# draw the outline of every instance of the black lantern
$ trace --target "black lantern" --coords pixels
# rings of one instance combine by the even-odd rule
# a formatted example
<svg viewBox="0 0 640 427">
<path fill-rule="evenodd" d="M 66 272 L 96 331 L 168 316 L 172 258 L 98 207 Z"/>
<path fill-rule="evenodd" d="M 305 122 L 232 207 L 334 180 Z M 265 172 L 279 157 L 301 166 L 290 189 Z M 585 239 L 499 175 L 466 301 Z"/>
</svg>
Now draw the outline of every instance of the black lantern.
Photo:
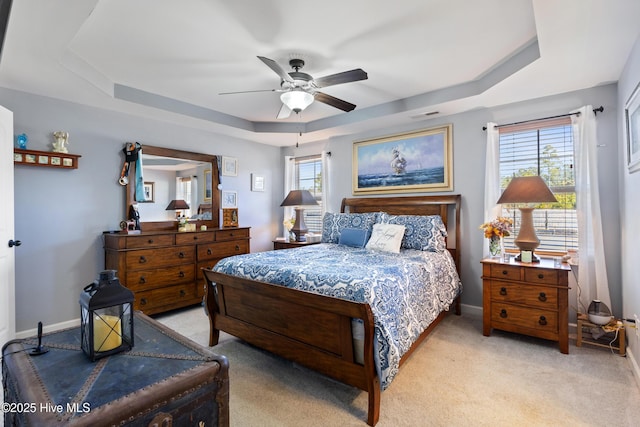
<svg viewBox="0 0 640 427">
<path fill-rule="evenodd" d="M 95 281 L 85 287 L 79 301 L 81 308 L 81 347 L 84 352 L 92 361 L 123 351 L 130 350 L 134 345 L 133 316 L 133 303 L 134 297 L 133 292 L 121 285 L 114 270 L 107 270 L 100 273 L 99 281 Z"/>
</svg>

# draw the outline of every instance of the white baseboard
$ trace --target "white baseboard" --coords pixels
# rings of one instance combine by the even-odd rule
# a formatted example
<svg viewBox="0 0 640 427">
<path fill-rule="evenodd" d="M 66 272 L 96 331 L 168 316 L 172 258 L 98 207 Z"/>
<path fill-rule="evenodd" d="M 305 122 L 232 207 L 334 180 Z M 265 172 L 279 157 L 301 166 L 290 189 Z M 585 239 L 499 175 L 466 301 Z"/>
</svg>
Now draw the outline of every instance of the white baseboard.
<svg viewBox="0 0 640 427">
<path fill-rule="evenodd" d="M 43 325 L 43 333 L 46 333 L 69 328 L 78 327 L 80 324 L 80 318 L 79 318 L 51 325 Z M 16 333 L 16 339 L 22 339 L 30 337 L 37 336 L 37 328 L 21 331 Z"/>
<path fill-rule="evenodd" d="M 640 390 L 640 368 L 638 364 L 638 360 L 630 349 L 630 347 L 627 347 L 626 352 L 626 357 L 633 373 L 636 381 L 636 384 Z"/>
</svg>

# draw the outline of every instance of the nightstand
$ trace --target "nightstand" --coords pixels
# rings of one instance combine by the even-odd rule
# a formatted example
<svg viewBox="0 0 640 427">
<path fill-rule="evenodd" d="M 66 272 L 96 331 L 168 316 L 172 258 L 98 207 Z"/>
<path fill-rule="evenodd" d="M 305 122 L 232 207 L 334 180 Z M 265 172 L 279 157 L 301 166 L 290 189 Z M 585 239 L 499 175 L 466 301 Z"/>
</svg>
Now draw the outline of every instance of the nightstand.
<svg viewBox="0 0 640 427">
<path fill-rule="evenodd" d="M 320 243 L 321 242 L 301 242 L 293 241 L 277 240 L 273 240 L 273 249 L 275 250 L 286 249 L 305 246 L 312 245 Z"/>
<path fill-rule="evenodd" d="M 538 263 L 523 263 L 514 261 L 504 262 L 497 258 L 486 258 L 481 261 L 483 268 L 483 335 L 489 336 L 492 328 L 557 341 L 561 352 L 565 354 L 569 354 L 568 337 L 568 273 L 571 269 L 567 263 L 555 268 L 552 259 L 543 259 Z"/>
</svg>

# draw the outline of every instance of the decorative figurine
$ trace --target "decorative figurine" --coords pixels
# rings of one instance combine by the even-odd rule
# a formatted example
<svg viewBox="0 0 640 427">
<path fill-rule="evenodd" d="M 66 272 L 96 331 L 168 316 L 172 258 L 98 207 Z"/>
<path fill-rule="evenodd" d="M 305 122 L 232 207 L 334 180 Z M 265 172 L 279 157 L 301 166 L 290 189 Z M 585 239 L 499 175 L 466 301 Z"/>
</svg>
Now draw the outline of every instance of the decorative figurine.
<svg viewBox="0 0 640 427">
<path fill-rule="evenodd" d="M 26 134 L 25 133 L 21 133 L 23 134 L 17 135 L 16 139 L 17 143 L 19 149 L 26 149 L 27 147 L 28 138 Z"/>
<path fill-rule="evenodd" d="M 68 153 L 67 149 L 69 133 L 62 131 L 57 131 L 53 133 L 55 140 L 53 143 L 53 151 L 60 153 Z"/>
</svg>

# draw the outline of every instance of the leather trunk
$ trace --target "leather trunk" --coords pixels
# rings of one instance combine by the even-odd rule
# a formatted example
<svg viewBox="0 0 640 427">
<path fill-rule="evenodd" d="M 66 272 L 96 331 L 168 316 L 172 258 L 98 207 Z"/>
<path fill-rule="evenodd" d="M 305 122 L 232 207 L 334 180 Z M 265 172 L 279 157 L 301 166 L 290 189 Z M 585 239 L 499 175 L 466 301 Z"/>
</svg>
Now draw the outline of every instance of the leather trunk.
<svg viewBox="0 0 640 427">
<path fill-rule="evenodd" d="M 4 403 L 3 407 L 5 426 L 184 426 L 229 426 L 229 396 L 228 363 L 225 357 L 213 353 L 137 311 L 134 318 L 134 349 L 92 362 L 82 351 L 80 345 L 80 328 L 72 328 L 43 335 L 42 344 L 50 351 L 38 356 L 31 355 L 31 350 L 37 346 L 37 338 L 9 341 L 2 349 L 2 362 Z"/>
</svg>

